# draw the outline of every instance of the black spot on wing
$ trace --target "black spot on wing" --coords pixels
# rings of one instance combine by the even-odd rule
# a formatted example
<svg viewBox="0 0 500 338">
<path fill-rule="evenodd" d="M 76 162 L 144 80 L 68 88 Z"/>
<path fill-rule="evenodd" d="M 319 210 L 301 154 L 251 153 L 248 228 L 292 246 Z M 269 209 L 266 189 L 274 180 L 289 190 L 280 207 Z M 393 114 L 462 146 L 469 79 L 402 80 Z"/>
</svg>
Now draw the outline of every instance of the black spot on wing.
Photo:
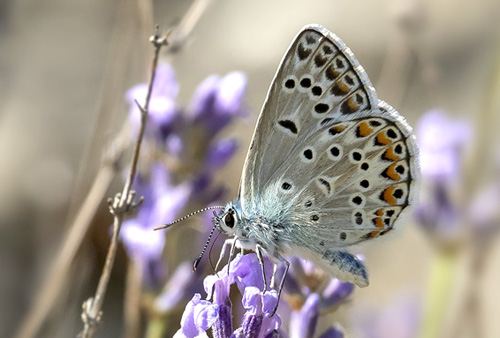
<svg viewBox="0 0 500 338">
<path fill-rule="evenodd" d="M 294 122 L 290 120 L 280 120 L 278 123 L 280 126 L 288 130 L 294 134 L 298 134 L 298 130 Z"/>
<path fill-rule="evenodd" d="M 318 178 L 319 183 L 323 185 L 327 190 L 327 191 L 329 195 L 331 191 L 331 187 L 329 182 L 321 178 Z"/>
<path fill-rule="evenodd" d="M 304 60 L 309 57 L 309 56 L 312 52 L 312 50 L 304 47 L 305 46 L 301 43 L 299 43 L 297 49 L 297 54 L 300 60 Z"/>
</svg>

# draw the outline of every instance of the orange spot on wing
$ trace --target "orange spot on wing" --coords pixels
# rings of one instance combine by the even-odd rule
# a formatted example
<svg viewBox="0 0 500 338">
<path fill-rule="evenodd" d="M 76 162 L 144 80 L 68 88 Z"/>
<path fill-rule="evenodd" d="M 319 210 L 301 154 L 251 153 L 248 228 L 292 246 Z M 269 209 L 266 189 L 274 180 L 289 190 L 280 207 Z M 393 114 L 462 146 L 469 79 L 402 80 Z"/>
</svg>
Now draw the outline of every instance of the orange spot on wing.
<svg viewBox="0 0 500 338">
<path fill-rule="evenodd" d="M 375 219 L 375 224 L 377 228 L 383 228 L 384 226 L 383 219 L 379 217 Z"/>
<path fill-rule="evenodd" d="M 391 143 L 391 141 L 387 136 L 385 132 L 379 132 L 381 133 L 377 134 L 377 143 L 387 145 Z"/>
<path fill-rule="evenodd" d="M 392 146 L 385 151 L 383 158 L 388 160 L 397 161 L 399 160 L 399 156 L 397 156 L 394 152 L 394 150 Z"/>
<path fill-rule="evenodd" d="M 349 92 L 350 89 L 349 89 L 348 85 L 343 82 L 342 79 L 338 81 L 336 85 L 337 85 L 338 89 L 339 88 L 341 92 L 345 93 Z"/>
<path fill-rule="evenodd" d="M 345 126 L 341 125 L 337 125 L 331 128 L 332 129 L 337 133 L 340 133 L 344 131 L 346 128 Z"/>
<path fill-rule="evenodd" d="M 395 189 L 393 186 L 389 186 L 391 187 L 386 188 L 383 193 L 382 196 L 384 201 L 391 205 L 395 205 L 397 202 L 396 198 L 393 195 Z"/>
<path fill-rule="evenodd" d="M 401 178 L 399 174 L 395 171 L 395 168 L 397 163 L 393 163 L 387 168 L 386 173 L 389 178 L 395 181 L 399 181 Z"/>
<path fill-rule="evenodd" d="M 381 231 L 372 231 L 369 236 L 372 237 L 373 237 L 377 236 L 380 232 Z"/>
<path fill-rule="evenodd" d="M 355 102 L 354 98 L 351 95 L 347 101 L 350 109 L 353 111 L 357 110 L 359 109 L 359 105 Z"/>
<path fill-rule="evenodd" d="M 376 215 L 379 216 L 383 216 L 384 214 L 384 213 L 383 209 L 379 209 L 376 211 Z"/>
<path fill-rule="evenodd" d="M 363 122 L 358 125 L 358 132 L 359 136 L 364 137 L 370 135 L 373 131 L 373 129 L 369 127 L 368 123 L 364 122 Z"/>
</svg>

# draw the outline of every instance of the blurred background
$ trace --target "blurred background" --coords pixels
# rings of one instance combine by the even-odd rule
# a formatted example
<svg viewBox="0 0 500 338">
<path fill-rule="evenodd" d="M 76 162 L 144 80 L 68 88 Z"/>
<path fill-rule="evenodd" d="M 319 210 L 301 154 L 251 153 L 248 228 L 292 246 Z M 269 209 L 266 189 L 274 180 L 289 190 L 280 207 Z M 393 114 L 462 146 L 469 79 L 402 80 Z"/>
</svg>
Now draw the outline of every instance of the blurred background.
<svg viewBox="0 0 500 338">
<path fill-rule="evenodd" d="M 212 172 L 214 182 L 226 188 L 206 200 L 227 202 L 236 196 L 244 158 L 258 114 L 281 57 L 300 28 L 309 23 L 320 23 L 343 39 L 365 68 L 380 98 L 391 104 L 414 126 L 422 149 L 422 196 L 413 214 L 408 216 L 391 235 L 360 248 L 371 276 L 370 288 L 355 289 L 347 303 L 320 319 L 319 326 L 337 321 L 347 337 L 500 337 L 499 307 L 500 297 L 500 241 L 496 235 L 500 222 L 500 133 L 500 2 L 492 0 L 472 1 L 431 0 L 285 1 L 196 1 L 167 1 L 127 0 L 118 1 L 0 0 L 0 153 L 3 157 L 0 173 L 0 337 L 74 337 L 81 329 L 81 303 L 95 292 L 107 250 L 112 219 L 105 200 L 121 190 L 133 132 L 126 92 L 136 84 L 146 82 L 152 53 L 148 40 L 156 23 L 164 30 L 181 26 L 170 52 L 162 53 L 162 61 L 171 65 L 179 91 L 173 95 L 176 106 L 193 110 L 194 91 L 209 75 L 239 71 L 246 75 L 242 113 L 216 136 L 239 144 L 228 164 Z M 130 251 L 120 247 L 104 304 L 104 320 L 97 337 L 142 336 L 150 300 L 135 300 L 142 310 L 126 310 L 134 278 Z M 197 235 L 197 229 L 173 229 L 166 246 L 176 250 L 165 258 L 170 263 L 164 278 L 182 261 L 196 258 L 203 245 L 180 245 L 175 238 Z M 174 332 L 188 296 L 171 319 L 170 335 Z M 192 211 L 196 203 L 178 208 L 176 216 Z M 141 321 L 131 332 L 126 317 Z"/>
</svg>

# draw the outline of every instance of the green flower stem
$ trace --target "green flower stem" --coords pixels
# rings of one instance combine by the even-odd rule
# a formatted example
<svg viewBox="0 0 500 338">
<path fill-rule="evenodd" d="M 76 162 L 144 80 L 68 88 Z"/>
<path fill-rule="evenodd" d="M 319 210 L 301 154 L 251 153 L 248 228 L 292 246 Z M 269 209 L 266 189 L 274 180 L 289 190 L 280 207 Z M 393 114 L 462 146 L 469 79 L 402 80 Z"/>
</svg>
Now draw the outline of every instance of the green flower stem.
<svg viewBox="0 0 500 338">
<path fill-rule="evenodd" d="M 167 332 L 167 319 L 161 316 L 153 316 L 148 322 L 145 337 L 148 338 L 161 338 L 165 337 L 165 333 Z"/>
<path fill-rule="evenodd" d="M 427 296 L 423 316 L 423 320 L 419 337 L 424 338 L 435 338 L 440 337 L 449 304 L 453 282 L 457 272 L 459 257 L 459 251 L 455 249 L 445 248 L 441 248 L 438 252 L 431 265 L 431 270 L 429 284 L 427 290 Z"/>
</svg>

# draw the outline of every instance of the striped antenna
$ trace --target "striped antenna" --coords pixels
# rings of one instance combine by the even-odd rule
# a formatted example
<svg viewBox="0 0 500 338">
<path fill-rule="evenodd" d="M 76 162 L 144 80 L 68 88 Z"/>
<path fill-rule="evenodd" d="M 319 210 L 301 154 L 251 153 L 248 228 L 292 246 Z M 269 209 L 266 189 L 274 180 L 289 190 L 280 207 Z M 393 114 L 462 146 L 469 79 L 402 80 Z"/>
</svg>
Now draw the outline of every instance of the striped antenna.
<svg viewBox="0 0 500 338">
<path fill-rule="evenodd" d="M 216 229 L 216 226 L 214 225 L 208 237 L 206 244 L 205 244 L 203 249 L 198 258 L 194 261 L 193 266 L 193 271 L 196 271 L 197 268 L 208 246 L 215 229 Z M 217 215 L 215 215 L 215 210 L 214 213 L 215 217 L 217 217 Z"/>
<path fill-rule="evenodd" d="M 154 230 L 166 229 L 167 228 L 192 216 L 205 211 L 213 209 L 223 209 L 226 207 L 222 206 L 210 206 L 212 207 L 207 207 L 191 213 L 172 222 L 171 223 L 162 225 L 154 228 Z"/>
</svg>

